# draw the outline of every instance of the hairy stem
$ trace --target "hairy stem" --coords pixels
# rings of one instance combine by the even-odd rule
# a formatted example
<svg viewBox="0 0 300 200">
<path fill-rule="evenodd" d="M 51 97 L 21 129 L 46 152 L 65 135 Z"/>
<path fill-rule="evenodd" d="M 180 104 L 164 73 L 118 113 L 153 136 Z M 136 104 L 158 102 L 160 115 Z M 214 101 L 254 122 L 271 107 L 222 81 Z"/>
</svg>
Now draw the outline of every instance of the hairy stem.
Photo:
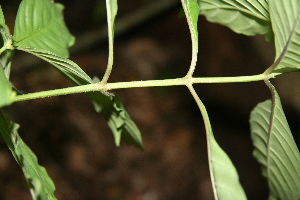
<svg viewBox="0 0 300 200">
<path fill-rule="evenodd" d="M 269 79 L 274 77 L 270 75 L 259 74 L 259 75 L 248 76 L 230 77 L 216 77 L 194 78 L 180 78 L 174 79 L 156 80 L 138 81 L 126 82 L 108 83 L 105 85 L 98 83 L 72 87 L 40 92 L 25 94 L 16 96 L 13 101 L 14 102 L 47 97 L 65 95 L 70 94 L 90 92 L 97 91 L 103 92 L 105 94 L 108 90 L 128 88 L 146 87 L 169 86 L 173 86 L 193 84 L 200 83 L 225 83 L 244 82 L 248 82 L 259 81 Z"/>
<path fill-rule="evenodd" d="M 52 90 L 47 91 L 43 91 L 34 93 L 30 93 L 16 96 L 13 100 L 13 102 L 15 102 L 27 100 L 42 98 L 50 97 L 55 96 L 65 95 L 70 94 L 81 93 L 97 91 L 101 91 L 105 92 L 106 91 L 105 87 L 98 83 L 94 83 L 96 84 L 92 84 L 77 86 L 65 88 Z"/>
<path fill-rule="evenodd" d="M 114 38 L 114 25 L 115 19 L 117 12 L 117 2 L 113 0 L 106 0 L 107 14 L 108 31 L 109 47 L 109 51 L 108 62 L 106 70 L 102 80 L 102 84 L 106 84 L 111 73 L 112 72 L 114 55 L 114 44 L 113 46 Z"/>
</svg>

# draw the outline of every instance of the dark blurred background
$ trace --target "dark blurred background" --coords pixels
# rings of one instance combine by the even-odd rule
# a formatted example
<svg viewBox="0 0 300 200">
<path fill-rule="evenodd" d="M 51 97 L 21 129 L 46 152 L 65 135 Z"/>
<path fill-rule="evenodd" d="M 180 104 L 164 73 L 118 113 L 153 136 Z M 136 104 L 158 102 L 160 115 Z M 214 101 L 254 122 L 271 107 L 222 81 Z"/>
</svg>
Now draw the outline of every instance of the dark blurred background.
<svg viewBox="0 0 300 200">
<path fill-rule="evenodd" d="M 103 117 L 96 113 L 86 97 L 82 94 L 54 97 L 17 103 L 5 109 L 12 119 L 21 125 L 18 133 L 36 154 L 41 165 L 45 166 L 56 185 L 56 195 L 58 199 L 79 200 L 171 200 L 194 199 L 213 200 L 213 196 L 208 168 L 205 132 L 202 119 L 199 110 L 186 87 L 182 86 L 172 87 L 128 89 L 114 90 L 121 99 L 125 107 L 142 132 L 145 150 L 142 152 L 124 143 L 119 148 L 114 145 L 113 137 Z M 119 12 L 117 17 L 115 45 L 115 63 L 109 82 L 161 79 L 183 77 L 188 72 L 191 56 L 191 42 L 186 20 L 182 15 L 180 0 L 121 0 L 119 4 Z M 256 104 L 270 98 L 270 93 L 262 81 L 250 83 L 210 84 L 194 85 L 197 91 L 207 108 L 215 136 L 219 144 L 229 155 L 238 170 L 241 182 L 250 200 L 267 199 L 268 190 L 266 183 L 260 172 L 260 167 L 253 157 L 248 120 L 250 112 Z M 274 58 L 273 44 L 265 42 L 263 36 L 249 37 L 236 34 L 225 27 L 207 22 L 204 17 L 199 17 L 199 54 L 197 68 L 194 75 L 198 77 L 211 77 L 252 75 L 262 73 L 272 62 Z M 65 20 L 72 34 L 76 36 L 76 44 L 71 49 L 71 59 L 92 77 L 102 77 L 106 68 L 108 53 L 107 46 L 105 0 L 56 0 L 65 5 Z M 71 86 L 72 85 L 48 64 L 22 52 L 16 52 L 12 67 L 11 80 L 18 89 L 25 93 Z M 0 145 L 0 200 L 24 200 L 31 199 L 20 168 L 14 160 L 2 139 Z M 300 81 L 298 72 L 278 77 L 272 81 L 279 91 L 289 122 L 294 133 L 299 133 L 299 89 Z M 0 0 L 7 23 L 12 33 L 16 13 L 20 0 Z M 295 135 L 296 140 L 299 141 L 299 135 Z"/>
</svg>

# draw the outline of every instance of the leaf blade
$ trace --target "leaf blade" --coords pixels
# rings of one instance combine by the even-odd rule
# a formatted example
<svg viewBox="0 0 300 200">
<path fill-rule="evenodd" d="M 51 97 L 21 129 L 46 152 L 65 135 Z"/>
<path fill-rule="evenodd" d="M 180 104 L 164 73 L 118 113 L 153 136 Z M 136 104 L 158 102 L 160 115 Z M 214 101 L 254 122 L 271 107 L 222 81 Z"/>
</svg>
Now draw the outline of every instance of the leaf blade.
<svg viewBox="0 0 300 200">
<path fill-rule="evenodd" d="M 54 195 L 55 187 L 53 182 L 46 172 L 45 168 L 39 165 L 37 159 L 35 155 L 19 136 L 17 132 L 19 125 L 9 120 L 6 116 L 2 110 L 0 110 L 0 132 L 6 143 L 20 167 L 21 167 L 28 185 L 33 199 L 36 200 L 56 200 Z"/>
<path fill-rule="evenodd" d="M 75 38 L 71 35 L 64 22 L 62 12 L 64 6 L 58 3 L 53 3 L 49 0 L 23 0 L 20 5 L 17 15 L 16 20 L 13 38 L 15 47 L 28 47 L 47 50 L 63 57 L 68 57 L 69 55 L 67 48 L 74 44 Z"/>
<path fill-rule="evenodd" d="M 0 108 L 11 104 L 15 95 L 15 94 L 12 89 L 11 83 L 8 81 L 6 76 L 4 72 L 2 67 L 0 65 Z"/>
<path fill-rule="evenodd" d="M 278 62 L 271 73 L 284 73 L 296 71 L 300 71 L 300 53 L 299 49 L 300 39 L 300 5 L 299 1 L 295 0 L 283 1 L 279 1 L 269 0 L 270 15 L 272 24 L 273 31 L 275 36 L 275 43 L 276 55 L 275 59 L 277 63 Z"/>
<path fill-rule="evenodd" d="M 292 135 L 288 124 L 284 114 L 278 94 L 274 88 L 274 100 L 273 105 L 271 99 L 258 104 L 251 113 L 250 118 L 251 136 L 255 148 L 253 152 L 254 156 L 262 166 L 262 173 L 267 178 L 270 190 L 270 197 L 277 199 L 284 199 L 291 200 L 300 198 L 300 154 Z"/>
<path fill-rule="evenodd" d="M 5 21 L 4 15 L 0 4 L 0 26 L 5 27 L 6 26 Z"/>
<path fill-rule="evenodd" d="M 270 18 L 268 8 L 268 0 L 247 1 L 249 0 L 198 0 L 200 7 L 200 14 L 205 16 L 209 22 L 210 21 L 224 25 L 228 27 L 237 33 L 244 34 L 250 36 L 258 34 L 265 34 L 269 35 L 267 40 L 272 40 L 271 36 Z"/>
<path fill-rule="evenodd" d="M 206 133 L 209 163 L 209 167 L 211 178 L 214 194 L 215 200 L 246 200 L 247 198 L 245 193 L 239 181 L 239 177 L 235 167 L 230 159 L 226 153 L 222 149 L 218 144 L 214 137 L 208 114 L 206 109 L 204 105 L 194 89 L 192 85 L 187 85 L 198 106 L 202 115 L 204 121 Z M 226 168 L 226 170 L 223 169 Z"/>
</svg>

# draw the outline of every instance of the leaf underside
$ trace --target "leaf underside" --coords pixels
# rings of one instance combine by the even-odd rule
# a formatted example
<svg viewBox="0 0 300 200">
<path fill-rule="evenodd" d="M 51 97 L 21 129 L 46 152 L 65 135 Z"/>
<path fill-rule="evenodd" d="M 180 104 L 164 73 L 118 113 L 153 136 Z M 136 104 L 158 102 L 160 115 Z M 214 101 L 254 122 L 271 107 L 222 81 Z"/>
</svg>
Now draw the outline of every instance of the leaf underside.
<svg viewBox="0 0 300 200">
<path fill-rule="evenodd" d="M 216 199 L 221 200 L 246 200 L 247 198 L 243 189 L 239 181 L 239 177 L 234 165 L 228 156 L 221 148 L 216 141 L 214 137 L 212 131 L 209 137 L 210 149 L 211 153 L 210 158 L 212 169 L 213 177 L 212 181 L 215 188 L 216 194 L 217 195 Z"/>
<path fill-rule="evenodd" d="M 280 1 L 274 0 L 269 0 L 270 13 L 273 30 L 275 36 L 275 40 L 276 56 L 275 60 L 280 59 L 280 61 L 272 73 L 284 73 L 296 71 L 300 71 L 300 18 L 300 2 L 297 0 Z"/>
<path fill-rule="evenodd" d="M 270 22 L 270 18 L 268 8 L 268 4 L 267 0 L 257 0 L 253 1 L 243 0 L 198 0 L 200 7 L 200 14 L 206 16 L 207 20 L 212 22 L 221 24 L 228 27 L 237 33 L 239 33 L 250 36 L 260 34 L 266 35 L 268 40 L 272 40 L 271 33 Z"/>
<path fill-rule="evenodd" d="M 263 174 L 267 179 L 270 191 L 270 198 L 289 200 L 298 200 L 300 197 L 300 154 L 292 135 L 281 105 L 279 97 L 275 90 L 274 107 L 272 107 L 272 101 L 268 100 L 262 103 L 259 103 L 251 113 L 250 117 L 251 135 L 255 148 L 253 154 L 261 165 Z"/>
<path fill-rule="evenodd" d="M 214 137 L 211 126 L 209 117 L 206 109 L 193 87 L 192 85 L 188 86 L 188 87 L 198 106 L 202 115 L 204 121 L 206 133 L 208 150 L 208 155 L 209 167 L 214 194 L 215 200 L 245 200 L 247 199 L 244 191 L 239 181 L 239 177 L 234 165 L 228 156 L 217 143 Z"/>
</svg>

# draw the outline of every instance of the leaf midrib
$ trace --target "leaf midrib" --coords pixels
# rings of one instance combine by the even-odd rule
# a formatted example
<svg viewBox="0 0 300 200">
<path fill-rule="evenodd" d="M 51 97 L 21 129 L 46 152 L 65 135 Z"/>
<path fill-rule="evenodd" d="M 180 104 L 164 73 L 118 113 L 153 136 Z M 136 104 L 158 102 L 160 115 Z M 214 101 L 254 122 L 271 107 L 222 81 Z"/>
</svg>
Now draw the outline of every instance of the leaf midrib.
<svg viewBox="0 0 300 200">
<path fill-rule="evenodd" d="M 57 22 L 59 22 L 59 18 L 58 16 L 52 17 L 54 16 L 50 16 L 53 18 L 43 26 L 40 27 L 35 31 L 31 34 L 17 41 L 14 41 L 14 45 L 19 46 L 16 44 L 23 42 L 23 41 L 29 39 L 27 38 L 40 37 L 37 35 L 44 31 L 48 29 L 54 24 L 54 25 L 57 24 L 61 24 Z"/>
</svg>

